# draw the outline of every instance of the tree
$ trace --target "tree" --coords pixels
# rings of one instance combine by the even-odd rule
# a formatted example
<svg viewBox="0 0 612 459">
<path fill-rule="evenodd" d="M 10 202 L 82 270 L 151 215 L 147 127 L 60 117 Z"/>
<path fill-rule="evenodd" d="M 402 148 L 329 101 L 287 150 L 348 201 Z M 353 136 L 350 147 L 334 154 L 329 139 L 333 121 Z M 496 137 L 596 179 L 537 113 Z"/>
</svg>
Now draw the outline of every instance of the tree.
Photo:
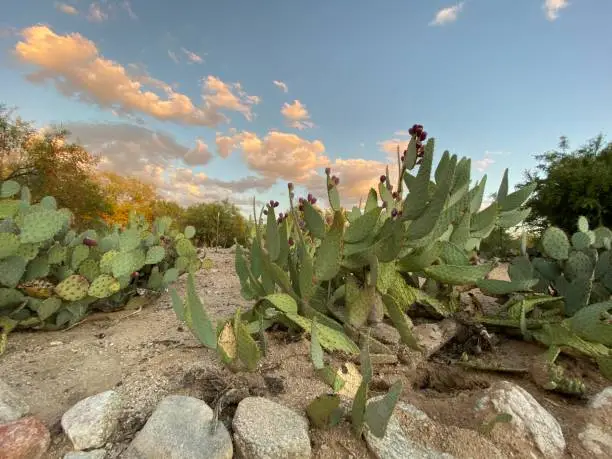
<svg viewBox="0 0 612 459">
<path fill-rule="evenodd" d="M 47 195 L 53 196 L 61 207 L 67 207 L 74 213 L 76 226 L 81 227 L 93 224 L 102 213 L 110 211 L 110 201 L 106 198 L 100 185 L 96 180 L 96 169 L 99 159 L 89 153 L 80 146 L 67 141 L 68 131 L 52 127 L 44 132 L 35 130 L 31 124 L 13 116 L 12 112 L 0 105 L 0 180 L 15 180 L 29 187 L 32 197 L 36 201 Z"/>
<path fill-rule="evenodd" d="M 246 220 L 237 207 L 226 200 L 221 202 L 203 203 L 190 206 L 186 209 L 183 220 L 184 225 L 193 225 L 196 229 L 196 241 L 200 244 L 204 244 L 208 246 L 230 247 L 234 242 L 235 238 L 239 244 L 245 244 L 248 236 L 249 228 Z"/>
<path fill-rule="evenodd" d="M 535 157 L 539 162 L 535 170 L 524 171 L 525 181 L 519 187 L 532 181 L 536 182 L 536 190 L 526 205 L 533 209 L 526 222 L 539 232 L 549 225 L 555 225 L 569 233 L 575 232 L 578 216 L 585 215 L 593 228 L 600 225 L 612 226 L 612 143 L 605 144 L 603 136 L 599 134 L 577 150 L 568 153 L 569 143 L 563 136 L 557 150 L 550 151 Z"/>
<path fill-rule="evenodd" d="M 113 172 L 102 172 L 99 176 L 104 192 L 113 204 L 111 210 L 104 215 L 104 219 L 107 223 L 112 224 L 126 225 L 128 223 L 130 212 L 134 211 L 142 216 L 151 223 L 153 215 L 153 206 L 157 199 L 155 188 L 151 185 L 143 182 L 133 177 L 125 177 Z"/>
<path fill-rule="evenodd" d="M 157 199 L 152 204 L 152 218 L 154 219 L 158 217 L 166 216 L 171 217 L 174 223 L 180 226 L 183 226 L 182 222 L 184 217 L 185 210 L 177 203 L 173 201 Z"/>
</svg>

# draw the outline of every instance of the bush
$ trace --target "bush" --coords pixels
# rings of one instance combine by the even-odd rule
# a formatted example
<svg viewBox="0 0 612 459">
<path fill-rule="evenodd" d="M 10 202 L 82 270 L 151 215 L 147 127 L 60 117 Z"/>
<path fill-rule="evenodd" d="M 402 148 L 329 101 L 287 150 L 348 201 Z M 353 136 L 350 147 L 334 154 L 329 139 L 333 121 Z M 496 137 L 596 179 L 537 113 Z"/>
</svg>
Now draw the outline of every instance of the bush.
<svg viewBox="0 0 612 459">
<path fill-rule="evenodd" d="M 204 245 L 210 247 L 229 247 L 233 245 L 235 240 L 240 244 L 244 245 L 248 239 L 249 235 L 249 228 L 246 220 L 237 207 L 226 200 L 221 202 L 203 203 L 190 206 L 185 210 L 182 221 L 186 225 L 190 225 L 196 228 L 196 232 L 195 239 L 198 245 Z"/>
</svg>

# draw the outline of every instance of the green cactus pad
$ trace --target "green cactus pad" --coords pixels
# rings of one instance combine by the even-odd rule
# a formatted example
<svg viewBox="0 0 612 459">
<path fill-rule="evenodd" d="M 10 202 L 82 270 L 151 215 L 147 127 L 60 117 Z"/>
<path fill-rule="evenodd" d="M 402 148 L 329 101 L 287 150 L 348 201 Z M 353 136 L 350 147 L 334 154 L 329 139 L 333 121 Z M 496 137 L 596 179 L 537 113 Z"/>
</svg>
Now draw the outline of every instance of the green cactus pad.
<svg viewBox="0 0 612 459">
<path fill-rule="evenodd" d="M 589 224 L 587 219 L 585 216 L 581 216 L 578 218 L 577 227 L 579 232 L 581 232 L 585 233 L 589 231 Z"/>
<path fill-rule="evenodd" d="M 572 235 L 571 242 L 574 249 L 579 250 L 583 250 L 588 248 L 591 244 L 591 239 L 586 232 L 577 232 Z"/>
<path fill-rule="evenodd" d="M 21 202 L 17 200 L 2 200 L 0 203 L 0 219 L 10 218 L 15 217 L 19 210 Z"/>
<path fill-rule="evenodd" d="M 48 210 L 57 210 L 57 202 L 55 198 L 51 196 L 46 196 L 42 198 L 40 202 L 41 206 Z"/>
<path fill-rule="evenodd" d="M 498 197 L 498 201 L 501 211 L 512 211 L 517 209 L 528 199 L 531 194 L 535 191 L 536 185 L 535 183 L 531 183 L 508 195 L 504 197 Z"/>
<path fill-rule="evenodd" d="M 508 170 L 507 167 L 504 171 L 504 174 L 497 193 L 497 200 L 502 200 L 506 198 L 508 194 Z"/>
<path fill-rule="evenodd" d="M 344 230 L 344 217 L 342 211 L 336 211 L 334 215 L 334 220 L 330 229 L 326 234 L 317 251 L 314 261 L 314 275 L 318 282 L 332 279 L 338 273 L 342 256 L 342 241 Z"/>
<path fill-rule="evenodd" d="M 400 334 L 402 342 L 408 346 L 416 350 L 420 349 L 418 342 L 412 332 L 411 322 L 395 300 L 392 295 L 384 294 L 382 299 L 386 308 L 386 311 L 394 325 Z"/>
<path fill-rule="evenodd" d="M 388 392 L 383 398 L 379 399 L 371 400 L 367 403 L 365 411 L 364 420 L 370 432 L 375 436 L 382 439 L 385 435 L 389 421 L 392 415 L 401 393 L 402 389 L 402 381 L 396 381 L 391 387 Z"/>
<path fill-rule="evenodd" d="M 567 316 L 572 316 L 580 310 L 587 306 L 588 304 L 592 287 L 592 280 L 589 278 L 584 278 L 578 277 L 565 286 L 565 290 L 563 295 L 565 298 L 565 312 Z"/>
<path fill-rule="evenodd" d="M 233 329 L 236 339 L 236 344 L 238 357 L 245 365 L 249 371 L 254 371 L 257 367 L 258 363 L 261 358 L 261 352 L 257 343 L 251 336 L 244 323 L 240 320 L 239 309 L 235 316 Z"/>
<path fill-rule="evenodd" d="M 305 223 L 308 230 L 312 236 L 318 239 L 323 239 L 325 236 L 325 223 L 320 213 L 306 200 L 303 204 L 303 209 Z"/>
<path fill-rule="evenodd" d="M 184 234 L 187 239 L 190 239 L 194 237 L 196 233 L 196 231 L 195 227 L 191 226 L 187 226 L 184 230 Z"/>
<path fill-rule="evenodd" d="M 54 237 L 62 228 L 66 219 L 61 213 L 51 210 L 44 209 L 38 212 L 32 213 L 25 215 L 22 222 L 19 226 L 21 231 L 20 236 L 21 243 L 33 243 L 44 242 Z"/>
<path fill-rule="evenodd" d="M 164 247 L 160 246 L 154 246 L 149 248 L 146 255 L 145 264 L 155 264 L 160 263 L 164 259 L 165 255 L 165 251 Z"/>
<path fill-rule="evenodd" d="M 189 264 L 190 259 L 186 257 L 182 256 L 180 256 L 176 259 L 175 263 L 175 267 L 178 271 L 182 272 L 186 271 Z"/>
<path fill-rule="evenodd" d="M 371 234 L 378 221 L 382 208 L 376 207 L 371 211 L 366 213 L 358 218 L 353 222 L 350 225 L 347 229 L 344 236 L 344 241 L 347 243 L 356 243 L 361 241 Z"/>
<path fill-rule="evenodd" d="M 59 311 L 62 305 L 62 300 L 57 297 L 51 297 L 46 299 L 39 304 L 36 312 L 41 321 L 45 321 L 54 314 Z"/>
<path fill-rule="evenodd" d="M 366 323 L 376 300 L 376 292 L 374 287 L 372 286 L 360 288 L 353 276 L 347 278 L 346 287 L 346 315 L 349 323 L 354 326 L 360 327 Z"/>
<path fill-rule="evenodd" d="M 587 306 L 576 312 L 573 317 L 569 320 L 571 330 L 582 338 L 595 343 L 599 343 L 608 346 L 612 346 L 612 323 L 610 323 L 610 314 L 612 314 L 612 301 L 605 301 L 607 302 L 598 303 Z"/>
<path fill-rule="evenodd" d="M 3 182 L 0 186 L 0 198 L 9 198 L 14 196 L 18 194 L 22 186 L 17 182 L 12 180 L 8 180 Z"/>
<path fill-rule="evenodd" d="M 157 291 L 162 288 L 163 284 L 163 276 L 161 275 L 157 266 L 152 268 L 147 284 L 147 288 L 152 290 Z"/>
<path fill-rule="evenodd" d="M 8 306 L 20 304 L 24 301 L 25 297 L 19 290 L 12 288 L 0 288 L 0 309 Z"/>
<path fill-rule="evenodd" d="M 567 278 L 571 280 L 578 278 L 590 278 L 592 275 L 594 270 L 594 266 L 590 258 L 582 252 L 575 251 L 571 252 L 566 262 L 564 272 Z"/>
<path fill-rule="evenodd" d="M 77 270 L 81 263 L 88 258 L 90 250 L 89 247 L 82 244 L 75 246 L 72 252 L 71 259 L 71 267 L 73 270 Z"/>
<path fill-rule="evenodd" d="M 480 238 L 486 238 L 491 233 L 495 226 L 498 212 L 498 205 L 494 201 L 491 205 L 475 214 L 473 214 L 470 226 L 470 233 L 471 237 Z"/>
<path fill-rule="evenodd" d="M 31 244 L 20 244 L 19 248 L 16 255 L 23 257 L 26 261 L 30 261 L 37 257 L 38 254 L 41 247 L 41 243 L 33 243 Z"/>
<path fill-rule="evenodd" d="M 88 290 L 88 295 L 97 298 L 105 298 L 109 297 L 120 290 L 120 282 L 116 279 L 111 276 L 106 274 L 102 274 L 94 279 L 90 286 Z"/>
<path fill-rule="evenodd" d="M 108 252 L 112 250 L 118 250 L 119 246 L 119 237 L 115 235 L 109 235 L 102 238 L 99 242 L 99 247 L 102 252 Z"/>
<path fill-rule="evenodd" d="M 19 248 L 20 243 L 19 239 L 15 234 L 9 233 L 0 233 L 0 259 L 15 255 Z"/>
<path fill-rule="evenodd" d="M 85 277 L 80 275 L 72 275 L 68 277 L 55 287 L 55 291 L 58 296 L 64 300 L 72 302 L 84 299 L 87 295 L 89 287 L 89 283 Z"/>
<path fill-rule="evenodd" d="M 101 273 L 99 263 L 93 259 L 89 258 L 81 263 L 79 267 L 78 272 L 85 277 L 91 282 L 98 277 Z"/>
<path fill-rule="evenodd" d="M 543 234 L 541 242 L 545 253 L 552 258 L 558 260 L 567 260 L 569 255 L 570 243 L 566 234 L 560 229 L 556 227 L 549 227 Z"/>
<path fill-rule="evenodd" d="M 116 256 L 120 253 L 114 250 L 107 251 L 109 252 L 104 253 L 100 260 L 100 269 L 102 273 L 110 274 L 113 269 L 113 261 Z"/>
<path fill-rule="evenodd" d="M 339 351 L 355 355 L 359 355 L 359 348 L 354 342 L 350 340 L 346 334 L 322 324 L 317 324 L 317 329 L 319 341 L 322 347 L 330 352 Z M 311 329 L 311 320 L 294 313 L 285 313 L 287 318 L 307 332 L 310 333 Z"/>
<path fill-rule="evenodd" d="M 520 209 L 509 211 L 504 211 L 499 214 L 497 223 L 499 227 L 508 229 L 516 226 L 523 222 L 527 218 L 531 212 L 531 208 L 526 208 L 524 209 Z"/>
<path fill-rule="evenodd" d="M 195 248 L 189 239 L 184 238 L 180 240 L 176 243 L 176 250 L 178 255 L 181 256 L 190 257 L 195 256 L 197 252 Z"/>
<path fill-rule="evenodd" d="M 113 257 L 111 265 L 112 275 L 117 278 L 130 275 L 134 271 L 135 263 L 135 258 L 133 252 L 119 252 Z M 106 270 L 101 270 L 104 272 Z"/>
<path fill-rule="evenodd" d="M 475 284 L 484 292 L 494 295 L 505 295 L 516 292 L 529 291 L 538 283 L 538 279 L 516 280 L 510 282 L 502 280 L 492 279 L 480 279 Z"/>
<path fill-rule="evenodd" d="M 60 264 L 66 261 L 67 253 L 67 249 L 58 243 L 56 243 L 50 247 L 47 253 L 48 259 L 49 264 L 54 265 Z"/>
<path fill-rule="evenodd" d="M 48 262 L 48 257 L 45 255 L 40 255 L 28 263 L 24 279 L 25 282 L 46 277 L 50 271 L 50 266 Z"/>
<path fill-rule="evenodd" d="M 474 284 L 479 280 L 484 278 L 484 276 L 490 272 L 492 268 L 492 264 L 482 264 L 484 265 L 470 266 L 435 265 L 424 269 L 426 275 L 440 282 L 456 285 L 467 284 Z"/>
<path fill-rule="evenodd" d="M 138 248 L 141 242 L 140 233 L 137 229 L 133 228 L 129 228 L 122 232 L 119 236 L 119 250 L 122 252 L 130 252 Z"/>
<path fill-rule="evenodd" d="M 441 258 L 446 264 L 458 266 L 469 265 L 469 260 L 468 253 L 462 248 L 450 242 L 444 241 L 440 241 L 441 251 Z"/>
<path fill-rule="evenodd" d="M 12 256 L 0 260 L 0 285 L 12 288 L 16 287 L 19 283 L 26 270 L 27 261 L 23 257 L 17 256 Z"/>
<path fill-rule="evenodd" d="M 594 232 L 595 236 L 595 240 L 594 247 L 599 249 L 604 247 L 604 240 L 607 239 L 612 242 L 612 230 L 606 227 L 601 226 L 595 229 Z"/>
<path fill-rule="evenodd" d="M 176 281 L 179 277 L 179 273 L 177 269 L 175 268 L 169 268 L 163 275 L 163 283 L 167 285 L 172 283 Z"/>
</svg>

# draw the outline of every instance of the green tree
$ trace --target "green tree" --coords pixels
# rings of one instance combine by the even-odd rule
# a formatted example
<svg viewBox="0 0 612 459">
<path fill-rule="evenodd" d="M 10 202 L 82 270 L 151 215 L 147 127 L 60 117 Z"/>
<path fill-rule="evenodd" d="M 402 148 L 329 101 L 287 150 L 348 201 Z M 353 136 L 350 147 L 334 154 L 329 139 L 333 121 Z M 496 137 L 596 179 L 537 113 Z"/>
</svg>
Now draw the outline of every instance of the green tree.
<svg viewBox="0 0 612 459">
<path fill-rule="evenodd" d="M 111 210 L 110 202 L 96 178 L 96 167 L 100 159 L 95 157 L 78 145 L 67 141 L 68 132 L 54 127 L 42 133 L 33 128 L 31 124 L 13 116 L 13 112 L 0 105 L 0 180 L 13 179 L 29 187 L 34 200 L 38 200 L 47 195 L 55 196 L 59 206 L 68 208 L 74 213 L 76 226 L 95 225 L 103 213 L 107 213 Z"/>
<path fill-rule="evenodd" d="M 196 240 L 198 244 L 204 244 L 209 247 L 213 246 L 218 247 L 229 247 L 233 245 L 235 239 L 241 244 L 245 244 L 248 236 L 249 229 L 247 221 L 236 206 L 232 204 L 229 201 L 225 200 L 221 202 L 203 203 L 190 206 L 185 211 L 183 219 L 184 225 L 193 225 L 196 229 Z"/>
<path fill-rule="evenodd" d="M 550 151 L 535 157 L 539 163 L 534 170 L 525 171 L 525 182 L 518 187 L 534 181 L 538 187 L 526 205 L 532 208 L 531 214 L 525 222 L 538 232 L 550 225 L 555 225 L 570 233 L 576 232 L 576 223 L 578 216 L 585 215 L 593 228 L 599 225 L 612 226 L 612 143 L 605 143 L 602 135 L 598 135 L 576 150 L 569 152 L 569 143 L 566 137 L 562 137 L 557 150 Z"/>
<path fill-rule="evenodd" d="M 153 202 L 152 207 L 152 218 L 154 219 L 158 217 L 167 216 L 172 218 L 174 224 L 181 226 L 183 221 L 185 210 L 177 203 L 173 201 L 165 200 L 158 199 Z"/>
</svg>

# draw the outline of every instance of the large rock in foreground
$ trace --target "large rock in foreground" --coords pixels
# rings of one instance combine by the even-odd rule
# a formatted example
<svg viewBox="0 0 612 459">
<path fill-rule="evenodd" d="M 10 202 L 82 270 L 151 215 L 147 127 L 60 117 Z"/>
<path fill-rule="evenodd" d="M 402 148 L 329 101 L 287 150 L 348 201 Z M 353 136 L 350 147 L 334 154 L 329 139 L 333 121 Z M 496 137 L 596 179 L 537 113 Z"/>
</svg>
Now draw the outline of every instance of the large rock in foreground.
<svg viewBox="0 0 612 459">
<path fill-rule="evenodd" d="M 0 425 L 0 459 L 38 459 L 43 457 L 50 445 L 50 434 L 44 423 L 33 417 L 28 417 L 15 421 Z"/>
<path fill-rule="evenodd" d="M 174 395 L 163 398 L 143 428 L 136 436 L 124 454 L 123 459 L 200 459 L 204 457 L 211 459 L 231 459 L 233 455 L 233 449 L 231 437 L 223 424 L 219 422 L 212 431 L 213 410 L 204 402 L 193 397 Z"/>
<path fill-rule="evenodd" d="M 284 406 L 261 397 L 249 397 L 242 400 L 238 406 L 233 421 L 234 439 L 237 451 L 238 457 L 246 459 L 307 459 L 311 457 L 311 445 L 308 431 L 309 425 L 308 420 L 303 416 Z"/>
</svg>

